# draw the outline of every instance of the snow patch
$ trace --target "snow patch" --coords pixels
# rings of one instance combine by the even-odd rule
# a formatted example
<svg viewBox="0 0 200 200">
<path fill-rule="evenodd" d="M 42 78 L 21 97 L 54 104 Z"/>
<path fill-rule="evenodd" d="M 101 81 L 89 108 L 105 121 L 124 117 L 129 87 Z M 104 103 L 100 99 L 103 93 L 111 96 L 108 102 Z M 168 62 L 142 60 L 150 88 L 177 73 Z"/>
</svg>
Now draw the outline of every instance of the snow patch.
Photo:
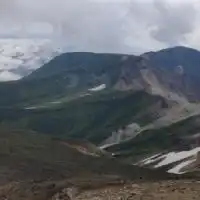
<svg viewBox="0 0 200 200">
<path fill-rule="evenodd" d="M 170 164 L 175 162 L 180 161 L 189 157 L 197 155 L 197 154 L 200 150 L 200 147 L 198 147 L 193 149 L 192 150 L 179 152 L 178 153 L 176 152 L 171 152 L 167 154 L 163 155 L 160 157 L 159 157 L 160 159 L 163 158 L 163 160 L 153 167 L 157 168 Z"/>
<path fill-rule="evenodd" d="M 114 145 L 119 144 L 117 143 L 108 143 L 110 144 L 105 144 L 101 146 L 98 147 L 102 150 Z"/>
<path fill-rule="evenodd" d="M 27 107 L 24 109 L 29 110 L 33 110 L 41 108 L 39 107 L 33 106 L 31 107 Z"/>
<path fill-rule="evenodd" d="M 94 92 L 100 91 L 105 89 L 106 88 L 106 84 L 102 84 L 98 86 L 93 88 L 89 89 L 89 91 Z"/>
<path fill-rule="evenodd" d="M 179 163 L 169 170 L 167 171 L 170 173 L 179 174 L 186 173 L 184 172 L 180 172 L 182 171 L 180 170 L 196 161 L 195 155 L 197 157 L 198 152 L 200 152 L 200 147 L 197 147 L 188 151 L 174 152 L 170 152 L 166 154 L 159 153 L 147 158 L 140 161 L 135 164 L 138 165 L 143 166 L 151 164 L 153 168 L 158 168 L 169 165 L 174 163 L 179 162 Z"/>
<path fill-rule="evenodd" d="M 56 101 L 52 102 L 49 103 L 53 104 L 61 104 L 63 102 L 59 101 Z"/>
<path fill-rule="evenodd" d="M 159 154 L 154 155 L 139 162 L 140 163 L 144 165 L 150 164 L 154 162 L 155 162 L 160 159 L 160 154 L 161 156 L 160 152 Z"/>
<path fill-rule="evenodd" d="M 43 105 L 33 106 L 27 107 L 24 109 L 29 110 L 34 110 L 44 108 L 49 108 L 54 105 L 57 105 L 63 103 L 60 101 L 52 101 L 54 102 L 49 102 Z"/>
<path fill-rule="evenodd" d="M 177 165 L 173 168 L 167 171 L 170 173 L 178 174 L 182 174 L 186 172 L 181 172 L 181 168 L 182 169 L 187 166 L 193 163 L 194 161 L 195 163 L 195 159 L 190 160 L 186 161 L 185 161 Z"/>
</svg>

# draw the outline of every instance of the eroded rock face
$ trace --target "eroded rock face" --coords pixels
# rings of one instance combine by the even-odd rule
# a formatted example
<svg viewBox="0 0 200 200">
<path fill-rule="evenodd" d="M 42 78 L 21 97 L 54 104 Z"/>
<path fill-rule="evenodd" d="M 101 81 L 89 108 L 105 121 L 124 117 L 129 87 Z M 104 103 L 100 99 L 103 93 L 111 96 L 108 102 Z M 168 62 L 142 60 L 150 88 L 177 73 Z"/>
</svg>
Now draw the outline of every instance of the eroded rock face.
<svg viewBox="0 0 200 200">
<path fill-rule="evenodd" d="M 137 123 L 133 123 L 131 124 L 130 124 L 112 133 L 112 135 L 104 141 L 104 144 L 107 144 L 118 143 L 126 140 L 129 139 L 133 138 L 138 135 L 141 129 L 140 125 Z"/>
</svg>

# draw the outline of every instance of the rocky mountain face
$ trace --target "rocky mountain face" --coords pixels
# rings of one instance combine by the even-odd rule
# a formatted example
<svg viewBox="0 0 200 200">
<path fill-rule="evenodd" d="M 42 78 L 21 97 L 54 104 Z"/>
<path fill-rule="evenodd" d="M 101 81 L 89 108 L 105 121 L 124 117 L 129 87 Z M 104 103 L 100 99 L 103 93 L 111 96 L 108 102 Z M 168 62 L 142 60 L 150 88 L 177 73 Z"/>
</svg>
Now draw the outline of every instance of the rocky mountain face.
<svg viewBox="0 0 200 200">
<path fill-rule="evenodd" d="M 108 143 L 116 143 L 136 136 L 145 130 L 162 127 L 189 117 L 200 114 L 199 104 L 190 102 L 199 100 L 198 84 L 198 80 L 194 78 L 194 68 L 198 68 L 197 60 L 199 52 L 194 50 L 182 47 L 178 47 L 157 52 L 146 53 L 140 56 L 113 54 L 78 53 L 66 53 L 56 57 L 46 64 L 21 80 L 14 82 L 4 83 L 0 84 L 0 93 L 1 97 L 0 102 L 2 109 L 1 123 L 9 124 L 19 128 L 30 128 L 33 130 L 46 133 L 54 133 L 58 132 L 75 137 L 83 137 L 91 140 L 97 144 L 104 145 Z M 79 114 L 80 110 L 90 117 L 84 120 L 84 115 Z M 71 109 L 75 104 L 74 115 L 71 115 Z M 130 124 L 136 124 L 136 127 L 141 127 L 136 130 Z M 20 116 L 15 114 L 16 110 L 20 110 Z M 188 68 L 194 63 L 196 64 L 192 69 Z M 51 126 L 45 126 L 46 122 L 50 122 Z M 77 130 L 75 124 L 81 124 Z M 11 119 L 11 117 L 16 120 L 15 124 Z M 187 54 L 187 62 L 184 60 Z M 192 84 L 196 84 L 195 88 Z M 68 121 L 71 123 L 64 123 Z"/>
<path fill-rule="evenodd" d="M 144 54 L 148 59 L 149 57 L 150 64 L 155 68 L 158 75 L 157 77 L 161 79 L 159 80 L 171 90 L 174 91 L 179 94 L 184 94 L 188 99 L 193 100 L 199 99 L 199 91 L 198 93 L 199 80 L 200 60 L 199 51 L 198 51 L 194 49 L 181 47 L 174 47 L 176 48 L 171 48 L 162 50 L 157 52 L 152 52 Z M 161 75 L 164 74 L 164 77 Z"/>
</svg>

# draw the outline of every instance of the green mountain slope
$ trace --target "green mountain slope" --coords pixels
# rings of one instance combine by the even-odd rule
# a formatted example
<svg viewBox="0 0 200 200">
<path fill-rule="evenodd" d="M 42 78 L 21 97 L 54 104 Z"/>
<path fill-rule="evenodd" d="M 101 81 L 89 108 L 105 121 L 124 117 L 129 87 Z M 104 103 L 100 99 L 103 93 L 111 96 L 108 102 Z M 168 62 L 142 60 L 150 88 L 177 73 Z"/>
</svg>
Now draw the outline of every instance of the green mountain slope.
<svg viewBox="0 0 200 200">
<path fill-rule="evenodd" d="M 135 69 L 138 61 L 138 57 L 132 56 L 127 56 L 127 60 L 123 60 L 123 55 L 107 54 L 79 53 L 67 53 L 57 57 L 37 70 L 27 77 L 21 80 L 17 81 L 4 83 L 0 83 L 0 96 L 2 97 L 0 100 L 0 106 L 13 106 L 25 104 L 28 104 L 45 101 L 52 101 L 55 99 L 62 97 L 69 98 L 74 95 L 87 92 L 89 88 L 95 87 L 101 84 L 106 84 L 106 88 L 112 88 L 117 82 L 120 77 L 122 69 L 124 65 L 128 65 Z"/>
<path fill-rule="evenodd" d="M 155 52 L 147 53 L 141 56 L 114 54 L 105 54 L 83 53 L 79 52 L 63 54 L 55 58 L 23 79 L 18 81 L 4 83 L 0 83 L 0 106 L 19 106 L 50 101 L 54 101 L 59 98 L 70 98 L 81 93 L 87 93 L 89 89 L 102 84 L 105 84 L 108 89 L 120 90 L 143 90 L 152 92 L 153 91 L 163 91 L 158 93 L 163 93 L 167 97 L 169 92 L 173 92 L 190 100 L 199 100 L 200 98 L 199 88 L 200 84 L 198 77 L 195 73 L 195 69 L 198 73 L 198 58 L 200 55 L 198 51 L 183 47 L 178 47 Z M 183 59 L 187 57 L 187 62 Z"/>
<path fill-rule="evenodd" d="M 183 47 L 169 49 L 158 52 L 148 53 L 144 55 L 140 56 L 109 54 L 77 53 L 67 53 L 57 57 L 34 72 L 29 76 L 19 81 L 0 83 L 0 130 L 7 127 L 17 130 L 29 130 L 63 139 L 72 138 L 85 139 L 99 145 L 103 145 L 111 141 L 114 143 L 120 141 L 110 140 L 114 132 L 117 137 L 120 132 L 124 132 L 128 126 L 135 123 L 138 127 L 142 127 L 140 131 L 135 134 L 129 135 L 132 140 L 124 141 L 128 138 L 122 138 L 122 142 L 107 149 L 112 153 L 120 153 L 120 158 L 132 161 L 147 154 L 153 154 L 162 151 L 182 147 L 179 143 L 181 137 L 196 134 L 199 129 L 198 123 L 193 124 L 194 118 L 190 118 L 184 121 L 172 124 L 168 127 L 161 128 L 156 130 L 142 129 L 167 113 L 169 117 L 173 115 L 180 116 L 172 108 L 180 107 L 182 110 L 191 106 L 188 100 L 193 100 L 198 101 L 199 97 L 198 89 L 200 85 L 196 77 L 194 78 L 194 73 L 188 71 L 188 66 L 192 64 L 191 59 L 198 57 L 198 52 Z M 188 56 L 188 63 L 181 59 L 181 55 Z M 103 89 L 97 90 L 93 89 L 103 85 Z M 186 116 L 191 110 L 186 109 Z M 191 144 L 186 142 L 186 146 Z M 164 67 L 162 61 L 166 64 Z"/>
<path fill-rule="evenodd" d="M 70 102 L 53 105 L 48 106 L 50 107 L 27 109 L 22 108 L 18 109 L 0 109 L 0 126 L 4 127 L 6 126 L 18 129 L 28 129 L 39 132 L 48 134 L 52 134 L 56 136 L 69 137 L 81 138 L 87 139 L 95 143 L 100 143 L 111 135 L 113 131 L 117 130 L 133 122 L 143 125 L 149 123 L 158 117 L 153 114 L 166 108 L 167 104 L 165 100 L 158 96 L 154 96 L 142 91 L 133 93 L 131 92 L 123 92 L 105 91 L 78 99 Z"/>
<path fill-rule="evenodd" d="M 29 80 L 32 79 L 37 79 L 44 78 L 52 76 L 57 75 L 62 72 L 65 73 L 72 73 L 76 71 L 77 70 L 81 70 L 77 73 L 93 73 L 98 76 L 104 73 L 109 73 L 109 71 L 117 70 L 117 69 L 123 62 L 123 56 L 127 56 L 129 55 L 115 54 L 98 54 L 85 52 L 78 52 L 74 53 L 65 53 L 59 56 L 52 60 L 51 61 L 35 71 L 31 74 L 24 78 Z M 130 56 L 132 59 L 137 58 L 134 56 Z"/>
</svg>

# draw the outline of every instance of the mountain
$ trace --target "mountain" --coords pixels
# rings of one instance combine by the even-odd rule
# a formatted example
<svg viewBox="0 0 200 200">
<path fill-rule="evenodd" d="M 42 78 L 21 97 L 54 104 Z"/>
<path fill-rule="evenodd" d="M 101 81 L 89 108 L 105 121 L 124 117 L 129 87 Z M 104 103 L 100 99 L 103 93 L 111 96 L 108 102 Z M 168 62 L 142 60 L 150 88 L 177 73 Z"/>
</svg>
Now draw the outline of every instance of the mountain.
<svg viewBox="0 0 200 200">
<path fill-rule="evenodd" d="M 181 95 L 183 94 L 191 101 L 199 100 L 200 95 L 199 91 L 200 81 L 200 52 L 194 49 L 179 46 L 172 48 L 164 49 L 160 51 L 156 52 L 145 53 L 143 56 L 147 57 L 150 63 L 154 68 L 158 75 L 157 76 L 162 83 L 171 90 Z"/>
<path fill-rule="evenodd" d="M 114 142 L 126 139 L 135 135 L 140 128 L 146 126 L 165 114 L 166 110 L 174 105 L 177 100 L 176 96 L 170 99 L 165 98 L 166 94 L 159 93 L 161 85 L 157 81 L 152 68 L 148 66 L 145 58 L 137 56 L 112 54 L 76 53 L 67 53 L 57 57 L 20 81 L 5 83 L 0 84 L 0 91 L 1 97 L 0 102 L 1 108 L 0 125 L 4 127 L 6 126 L 18 129 L 30 129 L 39 132 L 56 135 L 63 137 L 83 138 L 100 145 L 108 140 Z M 125 129 L 129 128 L 130 124 L 131 133 L 121 134 L 115 140 L 115 131 L 120 132 Z"/>
<path fill-rule="evenodd" d="M 161 50 L 156 52 L 151 52 L 143 54 L 147 56 L 150 58 L 152 65 L 153 65 L 158 68 L 164 68 L 168 70 L 174 71 L 178 65 L 183 67 L 183 72 L 181 73 L 185 73 L 190 75 L 199 77 L 200 63 L 199 65 L 200 59 L 199 55 L 200 53 L 198 50 L 186 47 L 181 46 L 177 46 L 177 47 L 170 48 Z"/>
<path fill-rule="evenodd" d="M 106 54 L 84 53 L 79 52 L 73 53 L 66 53 L 58 56 L 23 79 L 15 82 L 1 83 L 0 86 L 1 124 L 15 127 L 16 128 L 29 128 L 35 131 L 51 134 L 56 134 L 73 137 L 86 138 L 97 144 L 104 143 L 113 143 L 121 141 L 123 137 L 127 138 L 132 137 L 142 130 L 162 127 L 191 116 L 200 114 L 199 104 L 189 103 L 192 100 L 185 90 L 185 85 L 180 82 L 182 76 L 174 78 L 176 74 L 176 64 L 180 62 L 179 59 L 174 65 L 174 70 L 164 69 L 168 67 L 159 67 L 160 65 L 158 61 L 156 65 L 153 64 L 156 56 L 163 55 L 167 57 L 170 52 L 187 52 L 196 51 L 181 47 L 165 50 L 160 52 L 150 53 L 140 56 L 113 54 Z M 198 91 L 194 88 L 195 94 L 195 101 L 198 101 Z M 174 81 L 171 89 L 170 81 Z M 131 129 L 131 136 L 128 130 L 126 129 Z M 186 83 L 190 86 L 190 81 Z M 191 76 L 188 72 L 187 76 Z"/>
<path fill-rule="evenodd" d="M 199 123 L 200 115 L 199 93 L 198 89 L 199 85 L 198 76 L 194 73 L 197 69 L 190 69 L 194 59 L 200 55 L 198 51 L 182 47 L 171 48 L 156 52 L 151 52 L 140 56 L 117 54 L 100 54 L 84 52 L 65 53 L 57 56 L 20 80 L 0 83 L 0 186 L 0 198 L 44 200 L 52 199 L 55 194 L 55 199 L 63 199 L 63 195 L 69 196 L 75 188 L 75 192 L 81 193 L 80 197 L 91 199 L 91 191 L 84 193 L 87 189 L 95 189 L 97 196 L 104 192 L 104 186 L 114 185 L 123 190 L 128 187 L 132 190 L 134 184 L 140 183 L 140 191 L 150 186 L 155 190 L 160 189 L 155 182 L 161 181 L 163 190 L 170 190 L 168 184 L 172 185 L 172 190 L 177 186 L 181 192 L 175 193 L 180 196 L 182 192 L 181 187 L 185 185 L 185 179 L 199 179 L 199 154 L 200 150 L 199 135 L 200 127 Z M 196 184 L 189 184 L 188 188 L 195 188 Z M 152 195 L 151 191 L 144 194 Z M 196 61 L 194 68 L 198 68 Z"/>
<path fill-rule="evenodd" d="M 167 107 L 167 102 L 162 97 L 149 95 L 148 93 L 141 91 L 135 93 L 129 92 L 120 92 L 108 91 L 106 92 L 102 92 L 98 94 L 93 94 L 89 95 L 69 101 L 63 100 L 59 102 L 52 102 L 41 105 L 36 105 L 31 107 L 15 108 L 4 108 L 0 109 L 0 127 L 11 127 L 14 129 L 30 129 L 34 131 L 61 137 L 69 137 L 83 139 L 87 139 L 92 142 L 98 144 L 111 137 L 116 130 L 125 129 L 127 125 L 134 123 L 139 124 L 136 126 L 144 126 L 155 120 L 160 116 L 164 114 L 164 112 Z M 129 137 L 135 132 L 131 130 L 131 134 Z"/>
<path fill-rule="evenodd" d="M 24 78 L 20 81 L 16 83 L 0 84 L 0 88 L 5 88 L 14 92 L 16 102 L 28 98 L 28 96 L 32 99 L 38 99 L 38 97 L 46 98 L 56 96 L 63 96 L 75 94 L 82 92 L 85 93 L 88 89 L 103 85 L 109 88 L 120 90 L 144 90 L 150 93 L 163 96 L 166 98 L 178 101 L 185 101 L 185 99 L 194 102 L 200 99 L 198 88 L 200 84 L 198 78 L 194 72 L 197 67 L 198 69 L 198 61 L 191 71 L 189 66 L 193 66 L 193 60 L 198 58 L 199 52 L 194 50 L 183 47 L 175 47 L 177 48 L 167 49 L 162 51 L 147 53 L 141 56 L 113 54 L 105 54 L 83 53 L 79 52 L 73 53 L 65 53 L 48 62 L 43 66 Z M 12 101 L 13 98 L 9 96 L 9 100 L 3 95 L 2 103 Z M 186 53 L 188 56 L 184 66 L 184 61 L 182 58 L 186 58 Z M 172 63 L 170 54 L 173 54 L 173 61 Z"/>
<path fill-rule="evenodd" d="M 90 128 L 80 129 L 81 134 L 77 137 L 84 137 L 97 144 L 100 144 L 102 147 L 111 146 L 105 149 L 124 161 L 134 162 L 140 160 L 145 157 L 160 154 L 160 161 L 169 155 L 174 152 L 180 153 L 186 151 L 190 156 L 179 159 L 175 159 L 164 167 L 169 170 L 174 168 L 182 164 L 182 167 L 187 164 L 196 162 L 196 158 L 191 158 L 197 154 L 199 145 L 191 140 L 182 139 L 185 137 L 195 137 L 199 129 L 198 120 L 200 112 L 199 101 L 199 89 L 200 84 L 198 75 L 200 54 L 199 51 L 184 47 L 175 47 L 155 52 L 145 53 L 139 57 L 130 55 L 123 55 L 79 53 L 64 54 L 56 58 L 31 74 L 27 79 L 43 79 L 45 75 L 51 77 L 62 75 L 68 75 L 73 71 L 79 78 L 77 78 L 77 85 L 73 86 L 80 88 L 80 85 L 89 88 L 104 84 L 109 94 L 111 94 L 109 90 L 128 92 L 132 95 L 133 102 L 137 105 L 141 105 L 139 112 L 135 112 L 129 104 L 125 103 L 120 103 L 120 107 L 125 112 L 120 112 L 120 117 L 122 120 L 113 123 L 122 125 L 109 129 L 110 125 L 103 130 L 104 125 L 98 126 L 94 126 L 98 131 L 92 130 L 92 135 L 90 135 Z M 148 107 L 154 107 L 151 111 L 142 104 L 142 95 L 139 91 L 146 92 L 149 96 L 144 97 L 149 103 L 152 97 L 160 96 L 160 101 L 156 101 Z M 88 71 L 86 80 L 93 82 L 91 86 L 80 78 L 80 65 L 82 70 Z M 125 104 L 135 118 L 130 118 L 127 116 L 128 110 L 124 109 Z M 99 76 L 96 69 L 103 69 L 103 73 Z M 197 170 L 194 163 L 189 170 Z M 72 137 L 77 135 L 70 129 Z M 108 113 L 105 118 L 110 122 Z M 115 110 L 113 107 L 113 116 L 116 116 Z M 145 115 L 141 114 L 143 109 L 145 110 Z M 140 98 L 135 98 L 138 94 Z M 101 120 L 97 116 L 97 121 Z M 105 130 L 110 130 L 108 134 Z M 116 74 L 113 79 L 114 71 Z M 94 113 L 98 116 L 96 110 Z M 94 124 L 91 122 L 85 124 Z M 194 149 L 192 154 L 189 153 Z M 93 76 L 89 76 L 91 72 Z M 101 96 L 105 88 L 100 94 Z M 137 118 L 138 114 L 141 118 Z M 125 123 L 121 122 L 125 119 Z M 81 108 L 77 107 L 78 111 Z M 86 97 L 91 99 L 92 97 Z M 146 113 L 148 117 L 145 117 Z M 101 135 L 101 137 L 95 137 Z"/>
<path fill-rule="evenodd" d="M 191 101 L 198 101 L 200 98 L 200 94 L 198 89 L 200 85 L 199 77 L 198 73 L 200 66 L 199 67 L 200 52 L 196 50 L 184 47 L 176 47 L 167 49 L 155 52 L 146 53 L 140 56 L 126 55 L 80 53 L 67 53 L 57 57 L 27 77 L 27 79 L 40 78 L 46 78 L 51 76 L 60 75 L 69 77 L 70 76 L 73 81 L 75 78 L 71 76 L 80 73 L 87 73 L 86 77 L 87 81 L 91 80 L 91 84 L 95 82 L 91 79 L 95 79 L 100 85 L 103 81 L 109 85 L 115 84 L 122 89 L 139 89 L 144 88 L 166 96 L 170 96 L 170 92 L 172 92 Z M 81 81 L 80 84 L 89 84 Z M 76 78 L 78 84 L 79 78 Z M 92 78 L 88 76 L 92 74 Z"/>
<path fill-rule="evenodd" d="M 20 81 L 0 84 L 0 93 L 2 97 L 0 101 L 1 105 L 11 105 L 19 103 L 24 103 L 38 100 L 47 101 L 58 101 L 61 97 L 64 98 L 87 93 L 90 90 L 102 85 L 107 89 L 113 89 L 118 88 L 118 90 L 124 90 L 123 87 L 127 88 L 134 86 L 135 91 L 139 90 L 147 85 L 146 81 L 144 81 L 142 76 L 140 76 L 140 69 L 142 66 L 141 57 L 107 54 L 79 53 L 67 53 L 57 57 Z M 38 78 L 34 78 L 35 75 Z"/>
<path fill-rule="evenodd" d="M 60 53 L 60 49 L 56 49 L 56 45 L 54 43 L 47 39 L 5 39 L 1 38 L 0 41 L 0 81 L 6 81 L 19 79 L 31 73 L 31 72 L 44 64 Z"/>
</svg>

